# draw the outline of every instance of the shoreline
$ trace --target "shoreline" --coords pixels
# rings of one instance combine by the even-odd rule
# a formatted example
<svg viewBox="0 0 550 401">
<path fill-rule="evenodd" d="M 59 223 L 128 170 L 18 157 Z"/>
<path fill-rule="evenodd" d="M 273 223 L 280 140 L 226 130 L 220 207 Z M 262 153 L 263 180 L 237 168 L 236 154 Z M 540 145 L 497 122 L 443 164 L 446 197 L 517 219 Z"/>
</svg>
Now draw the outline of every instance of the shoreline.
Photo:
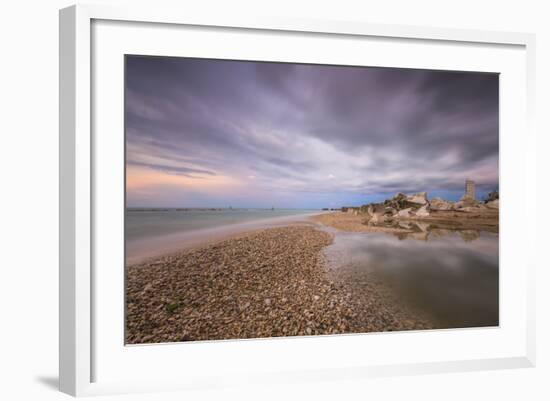
<svg viewBox="0 0 550 401">
<path fill-rule="evenodd" d="M 271 228 L 281 227 L 300 224 L 309 225 L 314 224 L 310 218 L 318 213 L 305 213 L 296 215 L 280 216 L 273 218 L 242 222 L 216 227 L 185 231 L 177 233 L 163 235 L 151 238 L 141 239 L 137 239 L 130 241 L 126 241 L 125 248 L 125 264 L 128 266 L 145 262 L 153 259 L 176 254 L 181 252 L 216 243 L 225 240 L 230 239 Z"/>
<path fill-rule="evenodd" d="M 347 232 L 383 233 L 396 235 L 405 234 L 413 234 L 430 229 L 434 229 L 459 231 L 467 231 L 471 230 L 484 231 L 498 234 L 499 230 L 499 216 L 498 211 L 489 215 L 477 215 L 472 213 L 448 212 L 433 212 L 430 216 L 419 218 L 404 217 L 396 219 L 390 224 L 386 223 L 376 224 L 370 224 L 367 216 L 341 212 L 335 212 L 312 216 L 312 220 L 340 231 Z"/>
<path fill-rule="evenodd" d="M 310 226 L 290 226 L 266 229 L 157 260 L 128 267 L 126 292 L 127 300 L 126 344 L 203 340 L 235 339 L 346 332 L 348 326 L 346 322 L 347 311 L 341 309 L 344 299 L 340 295 L 336 286 L 327 279 L 323 265 L 321 250 L 333 241 L 331 235 Z"/>
<path fill-rule="evenodd" d="M 320 214 L 281 222 L 278 226 L 256 226 L 248 231 L 230 232 L 224 229 L 219 237 L 200 238 L 198 243 L 189 242 L 176 251 L 145 258 L 126 267 L 126 291 L 127 313 L 125 338 L 127 344 L 132 344 L 334 334 L 450 328 L 414 306 L 405 304 L 398 294 L 383 283 L 370 276 L 357 283 L 358 276 L 352 271 L 331 268 L 324 251 L 341 231 L 354 233 L 375 232 L 399 236 L 414 231 L 392 227 L 379 227 L 366 225 L 362 217 L 340 212 Z M 441 219 L 421 219 L 424 224 L 443 224 Z M 445 230 L 440 228 L 434 231 L 439 236 Z"/>
<path fill-rule="evenodd" d="M 403 238 L 408 236 L 413 237 L 420 232 L 425 232 L 429 228 L 458 231 L 469 231 L 473 230 L 499 233 L 499 227 L 498 210 L 488 216 L 462 212 L 449 212 L 445 211 L 433 212 L 431 216 L 420 218 L 400 218 L 392 225 L 385 224 L 373 225 L 368 223 L 368 218 L 363 215 L 354 214 L 337 211 L 330 212 L 310 213 L 249 221 L 217 227 L 186 231 L 151 238 L 126 241 L 125 250 L 125 264 L 129 266 L 141 263 L 165 256 L 169 256 L 185 251 L 268 229 L 293 225 L 320 226 L 345 232 L 360 232 L 392 234 Z"/>
<path fill-rule="evenodd" d="M 333 242 L 334 236 L 313 221 L 305 224 L 291 224 L 283 227 L 267 228 L 129 266 L 126 270 L 126 299 L 127 305 L 126 344 L 233 339 L 374 332 L 436 328 L 427 321 L 405 313 L 396 305 L 392 305 L 374 283 L 357 297 L 355 289 L 329 269 L 323 250 Z"/>
</svg>

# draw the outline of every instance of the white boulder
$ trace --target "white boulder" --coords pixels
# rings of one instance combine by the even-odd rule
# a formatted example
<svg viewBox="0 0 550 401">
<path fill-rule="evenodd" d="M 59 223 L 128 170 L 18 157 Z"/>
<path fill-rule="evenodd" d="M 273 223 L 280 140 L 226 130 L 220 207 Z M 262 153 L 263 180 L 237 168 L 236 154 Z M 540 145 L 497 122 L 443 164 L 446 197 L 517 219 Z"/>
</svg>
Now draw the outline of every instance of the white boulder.
<svg viewBox="0 0 550 401">
<path fill-rule="evenodd" d="M 410 217 L 412 208 L 406 208 L 408 209 L 403 209 L 399 211 L 398 210 L 397 217 Z"/>
<path fill-rule="evenodd" d="M 487 202 L 486 206 L 489 208 L 494 209 L 499 209 L 499 199 L 497 199 Z"/>
<path fill-rule="evenodd" d="M 429 205 L 427 204 L 425 205 L 416 211 L 416 216 L 419 217 L 428 217 L 430 214 L 429 209 Z"/>
<path fill-rule="evenodd" d="M 406 198 L 407 201 L 413 203 L 417 204 L 424 205 L 428 203 L 427 194 L 427 192 L 421 192 L 410 195 L 409 194 Z"/>
<path fill-rule="evenodd" d="M 440 198 L 435 198 L 430 201 L 430 209 L 433 210 L 440 210 L 438 211 L 450 210 L 453 208 L 453 204 Z"/>
</svg>

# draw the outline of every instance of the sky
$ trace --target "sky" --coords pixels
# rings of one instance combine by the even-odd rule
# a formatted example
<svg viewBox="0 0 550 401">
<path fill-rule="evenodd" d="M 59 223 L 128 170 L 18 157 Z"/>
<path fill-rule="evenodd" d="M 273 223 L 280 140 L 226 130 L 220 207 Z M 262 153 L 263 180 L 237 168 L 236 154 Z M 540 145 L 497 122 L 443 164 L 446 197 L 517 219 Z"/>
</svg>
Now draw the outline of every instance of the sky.
<svg viewBox="0 0 550 401">
<path fill-rule="evenodd" d="M 427 191 L 430 198 L 437 196 L 457 201 L 463 194 L 466 178 L 476 181 L 478 199 L 498 188 L 498 74 L 387 68 L 315 65 L 166 57 L 126 56 L 125 120 L 126 128 L 126 186 L 128 207 L 178 207 L 313 208 L 355 206 L 385 199 L 399 192 L 409 193 Z"/>
</svg>

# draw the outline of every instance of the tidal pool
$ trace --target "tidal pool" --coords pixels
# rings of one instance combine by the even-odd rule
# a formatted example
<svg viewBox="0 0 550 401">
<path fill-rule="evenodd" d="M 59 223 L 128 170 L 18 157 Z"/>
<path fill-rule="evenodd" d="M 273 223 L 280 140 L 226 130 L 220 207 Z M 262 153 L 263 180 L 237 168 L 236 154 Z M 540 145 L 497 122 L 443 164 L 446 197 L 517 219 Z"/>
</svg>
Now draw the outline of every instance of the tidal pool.
<svg viewBox="0 0 550 401">
<path fill-rule="evenodd" d="M 394 298 L 429 317 L 437 328 L 485 327 L 499 325 L 499 251 L 498 234 L 471 230 L 454 231 L 437 229 L 427 230 L 404 235 L 399 235 L 380 233 L 358 233 L 336 232 L 333 244 L 325 248 L 325 256 L 331 269 L 336 273 L 345 273 L 346 280 L 360 289 L 362 283 L 375 281 L 380 283 L 393 294 Z"/>
</svg>

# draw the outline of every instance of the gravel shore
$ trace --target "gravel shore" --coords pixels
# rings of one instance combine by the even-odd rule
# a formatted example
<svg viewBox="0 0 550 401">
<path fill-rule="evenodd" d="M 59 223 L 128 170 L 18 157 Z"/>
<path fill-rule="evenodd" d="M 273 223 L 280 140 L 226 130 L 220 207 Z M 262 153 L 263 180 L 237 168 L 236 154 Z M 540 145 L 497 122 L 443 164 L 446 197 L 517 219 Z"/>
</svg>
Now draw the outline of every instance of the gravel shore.
<svg viewBox="0 0 550 401">
<path fill-rule="evenodd" d="M 378 294 L 375 286 L 363 287 L 361 293 L 355 296 L 353 281 L 330 272 L 326 265 L 321 250 L 332 242 L 332 235 L 309 226 L 287 226 L 252 233 L 203 247 L 128 267 L 126 281 L 127 316 L 126 321 L 126 344 L 211 340 L 348 333 L 429 328 L 429 323 L 405 316 L 388 302 L 383 294 Z"/>
</svg>

